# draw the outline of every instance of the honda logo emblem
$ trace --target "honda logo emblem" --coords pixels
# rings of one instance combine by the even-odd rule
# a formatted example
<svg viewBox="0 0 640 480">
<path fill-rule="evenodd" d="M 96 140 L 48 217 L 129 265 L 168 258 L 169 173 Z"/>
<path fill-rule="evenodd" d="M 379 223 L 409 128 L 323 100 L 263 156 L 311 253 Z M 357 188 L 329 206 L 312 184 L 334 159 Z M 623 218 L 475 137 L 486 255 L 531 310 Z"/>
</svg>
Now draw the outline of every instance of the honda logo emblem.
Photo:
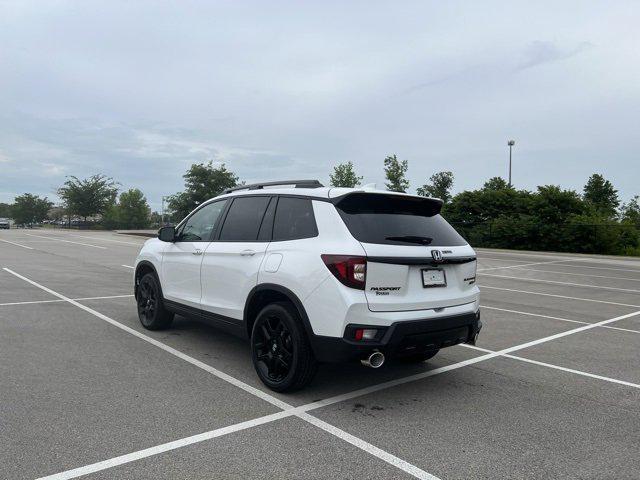
<svg viewBox="0 0 640 480">
<path fill-rule="evenodd" d="M 431 254 L 433 259 L 437 262 L 443 261 L 442 260 L 442 254 L 440 250 L 431 250 Z"/>
</svg>

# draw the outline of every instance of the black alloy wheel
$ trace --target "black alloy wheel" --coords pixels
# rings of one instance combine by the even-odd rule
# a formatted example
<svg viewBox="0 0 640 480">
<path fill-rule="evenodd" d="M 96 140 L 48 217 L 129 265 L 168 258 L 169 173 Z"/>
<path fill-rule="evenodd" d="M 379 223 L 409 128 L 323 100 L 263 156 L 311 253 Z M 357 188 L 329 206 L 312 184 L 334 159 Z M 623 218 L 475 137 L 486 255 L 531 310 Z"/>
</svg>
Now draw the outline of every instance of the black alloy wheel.
<svg viewBox="0 0 640 480">
<path fill-rule="evenodd" d="M 138 316 L 143 326 L 148 329 L 153 330 L 159 330 L 168 327 L 171 323 L 173 319 L 173 313 L 166 311 L 162 301 L 162 297 L 159 284 L 154 274 L 148 273 L 142 277 L 137 288 L 137 302 Z"/>
<path fill-rule="evenodd" d="M 302 388 L 311 381 L 317 370 L 317 364 L 297 311 L 293 305 L 286 302 L 277 302 L 267 305 L 257 316 L 252 331 L 251 339 L 252 357 L 255 369 L 262 382 L 271 389 L 278 392 L 291 391 Z"/>
<path fill-rule="evenodd" d="M 285 324 L 278 316 L 272 314 L 265 317 L 261 323 L 253 340 L 254 348 L 256 352 L 256 359 L 258 367 L 262 373 L 274 382 L 281 382 L 289 373 L 291 369 L 293 361 L 293 342 L 290 331 Z"/>
</svg>

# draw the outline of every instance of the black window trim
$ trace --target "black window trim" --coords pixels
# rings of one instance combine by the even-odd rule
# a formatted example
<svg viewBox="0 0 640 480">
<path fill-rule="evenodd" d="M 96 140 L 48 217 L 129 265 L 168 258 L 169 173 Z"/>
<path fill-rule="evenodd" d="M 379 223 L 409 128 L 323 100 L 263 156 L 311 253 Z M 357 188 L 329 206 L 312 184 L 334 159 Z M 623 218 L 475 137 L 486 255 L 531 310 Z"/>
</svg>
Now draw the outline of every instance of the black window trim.
<svg viewBox="0 0 640 480">
<path fill-rule="evenodd" d="M 275 219 L 277 211 L 277 207 L 279 199 L 277 195 L 271 195 L 264 214 L 259 227 L 258 232 L 258 238 L 261 231 L 268 211 L 272 203 L 274 204 L 273 217 L 271 221 L 270 235 L 269 235 L 268 239 L 257 239 L 258 242 L 264 242 L 269 243 L 273 241 L 273 232 L 275 223 Z"/>
<path fill-rule="evenodd" d="M 231 203 L 227 201 L 224 208 L 220 214 L 212 231 L 209 239 L 184 241 L 177 239 L 174 243 L 207 243 L 213 241 L 213 239 L 217 237 L 218 232 L 220 229 L 222 219 L 226 218 L 226 214 L 228 210 Z M 228 198 L 222 198 L 209 201 L 203 203 L 199 206 L 181 221 L 175 228 L 176 232 L 194 215 L 202 209 L 209 205 L 230 199 Z"/>
</svg>

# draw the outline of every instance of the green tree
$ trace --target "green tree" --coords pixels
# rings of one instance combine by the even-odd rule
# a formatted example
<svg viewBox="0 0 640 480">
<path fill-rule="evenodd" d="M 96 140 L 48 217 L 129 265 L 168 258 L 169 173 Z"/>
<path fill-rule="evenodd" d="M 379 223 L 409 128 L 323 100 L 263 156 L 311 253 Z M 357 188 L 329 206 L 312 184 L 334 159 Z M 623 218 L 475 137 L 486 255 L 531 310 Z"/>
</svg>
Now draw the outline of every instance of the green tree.
<svg viewBox="0 0 640 480">
<path fill-rule="evenodd" d="M 600 174 L 593 174 L 588 180 L 583 190 L 583 197 L 585 201 L 592 206 L 595 211 L 603 215 L 613 218 L 616 214 L 619 203 L 618 193 L 611 183 Z"/>
<path fill-rule="evenodd" d="M 117 196 L 119 184 L 112 179 L 101 174 L 97 174 L 85 179 L 81 180 L 74 176 L 70 176 L 61 188 L 58 189 L 58 194 L 62 199 L 69 214 L 81 216 L 86 221 L 87 217 L 105 213 L 109 207 L 114 204 Z"/>
<path fill-rule="evenodd" d="M 131 189 L 121 193 L 117 203 L 108 207 L 103 215 L 102 224 L 106 229 L 117 229 L 115 228 L 128 229 L 147 228 L 150 224 L 150 209 L 144 194 L 138 189 Z"/>
<path fill-rule="evenodd" d="M 622 221 L 640 228 L 640 196 L 635 195 L 628 203 L 622 205 L 620 215 Z"/>
<path fill-rule="evenodd" d="M 399 161 L 395 154 L 391 156 L 387 156 L 384 160 L 384 168 L 387 181 L 386 186 L 389 191 L 405 193 L 409 187 L 409 182 L 406 178 L 406 174 L 408 169 L 408 160 Z"/>
<path fill-rule="evenodd" d="M 12 216 L 16 224 L 28 224 L 37 223 L 47 218 L 47 214 L 53 203 L 49 201 L 47 197 L 41 198 L 39 196 L 26 193 L 23 195 L 16 197 L 12 209 Z"/>
<path fill-rule="evenodd" d="M 5 203 L 0 203 L 0 218 L 11 218 L 11 211 L 12 205 Z"/>
<path fill-rule="evenodd" d="M 504 190 L 510 188 L 507 182 L 503 178 L 499 177 L 493 177 L 486 181 L 483 186 L 483 190 L 494 190 L 492 191 L 500 190 Z"/>
<path fill-rule="evenodd" d="M 144 194 L 138 189 L 132 189 L 121 193 L 118 204 L 120 228 L 130 229 L 145 228 L 149 226 L 150 209 Z"/>
<path fill-rule="evenodd" d="M 330 185 L 336 187 L 347 187 L 352 188 L 360 184 L 363 178 L 362 176 L 357 176 L 353 164 L 349 160 L 349 162 L 335 166 L 334 169 L 333 174 L 330 174 Z"/>
<path fill-rule="evenodd" d="M 169 197 L 168 202 L 169 210 L 175 214 L 175 217 L 181 219 L 188 215 L 195 207 L 205 201 L 222 193 L 225 189 L 237 186 L 239 178 L 232 172 L 226 169 L 225 163 L 215 168 L 210 160 L 207 164 L 193 164 L 183 177 L 185 180 L 185 191 L 176 194 Z"/>
<path fill-rule="evenodd" d="M 454 176 L 452 172 L 448 171 L 444 171 L 436 173 L 430 177 L 430 184 L 426 184 L 417 189 L 417 194 L 421 196 L 439 198 L 446 204 L 451 198 L 451 190 L 454 180 Z"/>
</svg>

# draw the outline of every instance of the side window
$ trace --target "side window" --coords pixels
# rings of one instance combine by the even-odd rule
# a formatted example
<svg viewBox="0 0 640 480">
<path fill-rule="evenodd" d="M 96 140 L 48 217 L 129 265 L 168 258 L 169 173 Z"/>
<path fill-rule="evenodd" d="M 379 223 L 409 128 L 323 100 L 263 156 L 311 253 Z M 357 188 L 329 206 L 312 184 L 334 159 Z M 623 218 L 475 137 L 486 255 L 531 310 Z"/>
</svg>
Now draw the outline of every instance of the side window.
<svg viewBox="0 0 640 480">
<path fill-rule="evenodd" d="M 316 237 L 318 233 L 312 206 L 311 199 L 281 197 L 278 201 L 273 230 L 273 241 L 278 241 L 298 239 Z"/>
<path fill-rule="evenodd" d="M 233 200 L 223 224 L 219 239 L 221 241 L 256 241 L 258 237 L 258 232 L 269 201 L 271 197 L 265 196 L 250 196 L 246 197 L 240 197 Z"/>
<path fill-rule="evenodd" d="M 221 214 L 225 207 L 227 200 L 220 200 L 206 205 L 198 210 L 192 215 L 185 220 L 176 233 L 177 241 L 184 242 L 201 242 L 210 241 L 214 230 Z"/>
</svg>

